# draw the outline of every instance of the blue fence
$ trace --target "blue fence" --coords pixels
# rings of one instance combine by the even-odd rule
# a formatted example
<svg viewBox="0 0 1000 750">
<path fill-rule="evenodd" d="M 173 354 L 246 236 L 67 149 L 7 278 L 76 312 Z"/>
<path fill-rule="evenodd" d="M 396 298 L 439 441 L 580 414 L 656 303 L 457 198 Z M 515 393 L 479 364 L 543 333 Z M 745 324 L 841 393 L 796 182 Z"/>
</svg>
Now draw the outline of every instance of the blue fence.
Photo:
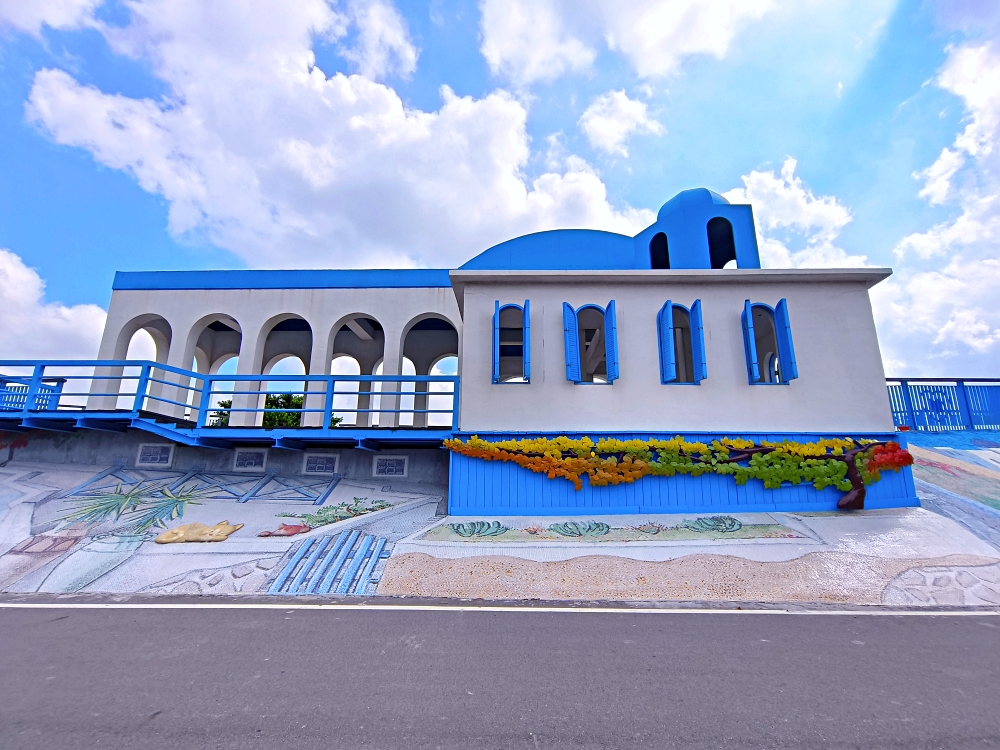
<svg viewBox="0 0 1000 750">
<path fill-rule="evenodd" d="M 1000 430 L 1000 380 L 976 379 L 953 380 L 943 379 L 897 379 L 887 381 L 889 397 L 894 420 L 897 426 L 922 431 L 975 430 Z"/>
<path fill-rule="evenodd" d="M 336 425 L 363 429 L 408 427 L 458 429 L 459 381 L 458 376 L 246 375 L 206 375 L 150 361 L 112 360 L 72 361 L 51 360 L 45 361 L 1 360 L 0 365 L 0 421 L 24 420 L 27 427 L 40 418 L 80 417 L 82 422 L 100 417 L 164 417 L 203 432 L 225 428 L 316 428 L 327 431 Z M 926 379 L 887 379 L 888 395 L 896 426 L 921 431 L 972 430 L 1000 430 L 1000 379 Z"/>
<path fill-rule="evenodd" d="M 16 378 L 12 379 L 0 377 L 0 411 L 22 411 L 28 408 L 29 396 L 34 410 L 43 411 L 53 410 L 57 408 L 65 379 L 58 378 L 39 379 L 33 388 L 31 382 Z"/>
<path fill-rule="evenodd" d="M 77 417 L 84 421 L 102 417 L 164 417 L 202 431 L 251 427 L 317 428 L 324 432 L 338 425 L 360 428 L 410 427 L 458 429 L 458 377 L 398 375 L 206 375 L 150 361 L 101 360 L 85 361 L 42 361 L 0 360 L 0 420 L 31 420 Z"/>
</svg>

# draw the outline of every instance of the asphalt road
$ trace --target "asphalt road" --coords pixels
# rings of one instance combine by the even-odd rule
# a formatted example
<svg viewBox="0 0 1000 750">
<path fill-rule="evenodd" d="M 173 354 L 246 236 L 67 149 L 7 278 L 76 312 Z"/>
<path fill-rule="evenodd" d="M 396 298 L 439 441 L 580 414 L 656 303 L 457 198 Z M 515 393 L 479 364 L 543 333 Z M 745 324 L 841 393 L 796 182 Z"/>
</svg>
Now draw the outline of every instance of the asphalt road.
<svg viewBox="0 0 1000 750">
<path fill-rule="evenodd" d="M 263 748 L 496 749 L 585 748 L 1000 748 L 1000 617 L 926 617 L 751 614 L 639 614 L 520 612 L 64 609 L 0 609 L 0 748 Z"/>
</svg>

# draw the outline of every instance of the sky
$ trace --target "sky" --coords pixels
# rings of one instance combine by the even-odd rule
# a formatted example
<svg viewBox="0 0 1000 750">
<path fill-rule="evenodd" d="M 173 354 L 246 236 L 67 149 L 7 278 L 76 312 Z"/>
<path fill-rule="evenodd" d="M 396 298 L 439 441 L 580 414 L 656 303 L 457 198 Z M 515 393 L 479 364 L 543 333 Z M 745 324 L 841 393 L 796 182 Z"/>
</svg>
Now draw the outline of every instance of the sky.
<svg viewBox="0 0 1000 750">
<path fill-rule="evenodd" d="M 659 207 L 680 190 L 703 186 L 753 207 L 764 267 L 888 266 L 895 274 L 871 292 L 887 375 L 1000 378 L 1000 2 L 982 0 L 295 0 L 0 0 L 0 350 L 3 358 L 94 358 L 116 270 L 242 268 L 455 267 L 493 244 L 528 232 L 556 228 L 592 228 L 634 234 L 652 222 Z"/>
</svg>

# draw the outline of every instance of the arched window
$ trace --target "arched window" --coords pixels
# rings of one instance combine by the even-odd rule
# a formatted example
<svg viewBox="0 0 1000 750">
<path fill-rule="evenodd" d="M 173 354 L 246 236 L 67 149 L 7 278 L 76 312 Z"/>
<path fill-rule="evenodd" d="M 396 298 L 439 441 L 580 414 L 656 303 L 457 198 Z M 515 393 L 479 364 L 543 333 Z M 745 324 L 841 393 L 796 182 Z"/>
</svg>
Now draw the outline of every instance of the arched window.
<svg viewBox="0 0 1000 750">
<path fill-rule="evenodd" d="M 695 300 L 689 309 L 668 300 L 661 309 L 657 317 L 661 380 L 662 384 L 698 384 L 707 377 L 707 373 L 701 307 L 700 300 Z"/>
<path fill-rule="evenodd" d="M 749 381 L 751 385 L 786 384 L 798 377 L 797 366 L 791 333 L 786 300 L 782 298 L 774 308 L 762 303 L 752 303 L 746 300 L 742 320 Z"/>
<path fill-rule="evenodd" d="M 651 269 L 670 269 L 668 241 L 666 234 L 661 232 L 654 235 L 649 244 Z"/>
<path fill-rule="evenodd" d="M 707 225 L 710 260 L 712 269 L 723 269 L 729 261 L 736 261 L 736 252 L 732 224 L 726 219 L 719 216 L 710 220 Z"/>
<path fill-rule="evenodd" d="M 506 383 L 530 383 L 530 302 L 526 300 L 523 307 L 515 304 L 501 305 L 499 301 L 495 301 L 495 312 L 493 318 L 493 335 L 492 380 L 493 384 Z"/>
<path fill-rule="evenodd" d="M 615 301 L 611 300 L 606 308 L 595 305 L 585 305 L 575 310 L 568 303 L 564 303 L 564 337 L 567 373 L 567 379 L 575 383 L 613 383 L 619 376 Z"/>
</svg>

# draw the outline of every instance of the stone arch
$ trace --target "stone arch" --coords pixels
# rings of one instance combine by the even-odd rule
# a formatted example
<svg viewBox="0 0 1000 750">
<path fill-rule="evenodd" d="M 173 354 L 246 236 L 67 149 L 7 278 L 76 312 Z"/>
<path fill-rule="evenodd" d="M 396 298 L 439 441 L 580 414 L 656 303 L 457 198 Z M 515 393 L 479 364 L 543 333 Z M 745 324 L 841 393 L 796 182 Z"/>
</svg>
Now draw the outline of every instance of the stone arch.
<svg viewBox="0 0 1000 750">
<path fill-rule="evenodd" d="M 238 357 L 242 347 L 242 328 L 236 319 L 224 313 L 213 313 L 200 318 L 191 325 L 187 334 L 181 362 L 184 369 L 192 369 L 201 375 L 216 373 L 221 365 L 233 357 Z M 200 406 L 202 380 L 193 381 L 188 377 L 179 377 L 178 397 L 185 397 L 190 405 L 192 416 Z"/>
<path fill-rule="evenodd" d="M 288 355 L 295 356 L 301 360 L 306 372 L 309 373 L 313 343 L 313 328 L 304 317 L 294 313 L 284 313 L 270 318 L 262 325 L 257 337 L 256 355 L 252 370 L 256 374 L 264 374 L 264 365 L 268 362 L 272 367 L 276 360 Z"/>
<path fill-rule="evenodd" d="M 238 370 L 251 375 L 266 375 L 277 362 L 290 355 L 301 360 L 305 374 L 310 373 L 313 344 L 313 329 L 307 320 L 299 314 L 289 312 L 272 316 L 261 325 L 255 338 L 252 350 L 247 350 L 245 341 L 242 349 L 252 352 L 246 365 L 241 361 Z M 255 411 L 234 413 L 230 423 L 235 426 L 254 425 L 260 426 L 263 422 L 263 408 L 267 398 L 263 391 L 264 379 L 248 382 L 238 381 L 234 389 L 240 392 L 234 398 L 234 407 L 255 409 Z"/>
<path fill-rule="evenodd" d="M 140 330 L 145 330 L 153 339 L 156 349 L 155 361 L 163 364 L 167 361 L 172 340 L 173 334 L 172 328 L 164 316 L 152 312 L 134 317 L 120 328 L 116 340 L 113 359 L 118 360 L 124 360 L 133 336 Z"/>
<path fill-rule="evenodd" d="M 91 382 L 86 409 L 110 410 L 123 409 L 132 411 L 140 368 L 116 366 L 95 368 L 96 379 Z M 121 361 L 126 359 L 130 343 L 137 332 L 144 329 L 153 340 L 155 348 L 154 362 L 165 364 L 168 359 L 173 337 L 172 327 L 165 317 L 157 313 L 148 313 L 132 317 L 118 329 L 111 359 Z M 161 401 L 147 398 L 139 408 L 160 413 L 171 413 Z M 163 392 L 163 384 L 154 382 L 147 389 L 148 396 L 161 397 Z M 160 380 L 165 380 L 165 371 L 156 371 L 153 376 Z"/>
<path fill-rule="evenodd" d="M 375 315 L 364 312 L 355 312 L 343 316 L 332 326 L 328 334 L 327 349 L 329 353 L 328 361 L 324 362 L 327 374 L 334 358 L 341 355 L 348 355 L 357 360 L 363 373 L 371 375 L 385 353 L 385 328 Z"/>
<path fill-rule="evenodd" d="M 457 326 L 445 315 L 433 311 L 416 316 L 404 327 L 400 350 L 401 358 L 407 358 L 414 364 L 416 375 L 427 376 L 434 364 L 447 356 L 459 357 L 459 336 Z M 417 382 L 414 389 L 413 427 L 428 427 L 428 415 L 420 412 L 428 408 L 428 382 Z"/>
<path fill-rule="evenodd" d="M 239 356 L 243 341 L 242 327 L 236 319 L 224 313 L 215 313 L 204 316 L 193 323 L 188 332 L 185 344 L 184 361 L 189 365 L 191 360 L 196 358 L 196 353 L 199 348 L 204 354 L 208 370 L 221 359 L 227 359 L 232 356 Z M 199 367 L 198 372 L 204 372 Z"/>
<path fill-rule="evenodd" d="M 427 312 L 414 317 L 403 327 L 400 343 L 400 357 L 407 357 L 414 363 L 418 375 L 426 374 L 435 361 L 443 356 L 452 355 L 457 357 L 459 353 L 458 327 L 444 314 L 433 312 Z"/>
</svg>

